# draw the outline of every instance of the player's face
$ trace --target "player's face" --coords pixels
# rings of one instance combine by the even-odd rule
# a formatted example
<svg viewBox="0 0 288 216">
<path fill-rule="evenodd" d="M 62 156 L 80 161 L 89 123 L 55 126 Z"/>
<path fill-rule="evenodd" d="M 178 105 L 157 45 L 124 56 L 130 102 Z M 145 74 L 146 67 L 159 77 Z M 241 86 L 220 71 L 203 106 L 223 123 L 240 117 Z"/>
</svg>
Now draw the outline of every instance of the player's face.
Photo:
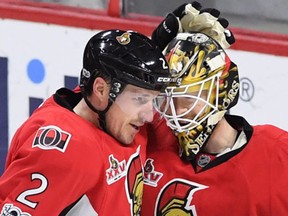
<svg viewBox="0 0 288 216">
<path fill-rule="evenodd" d="M 187 93 L 184 95 L 177 97 L 173 97 L 172 100 L 174 100 L 169 103 L 173 102 L 174 111 L 177 116 L 181 116 L 184 119 L 193 119 L 196 115 L 201 116 L 201 111 L 203 115 L 203 111 L 204 112 L 203 108 L 205 105 L 205 101 L 207 96 L 205 91 L 201 93 L 203 94 L 199 96 L 199 92 L 191 93 Z M 170 105 L 165 114 L 172 115 L 172 109 L 171 105 Z M 203 101 L 198 99 L 200 98 L 204 99 Z M 178 121 L 181 122 L 181 120 Z"/>
<path fill-rule="evenodd" d="M 167 96 L 162 97 L 162 96 L 158 97 L 154 104 L 156 108 L 165 118 L 169 127 L 180 132 L 189 130 L 199 125 L 204 118 L 206 117 L 208 112 L 210 108 L 209 102 L 207 100 L 207 90 L 202 91 L 188 92 L 175 92 L 169 96 L 169 92 L 167 92 Z"/>
<path fill-rule="evenodd" d="M 154 112 L 152 100 L 160 93 L 157 91 L 148 90 L 131 85 L 127 85 L 121 94 L 117 96 L 115 101 L 109 110 L 106 115 L 106 123 L 107 131 L 123 144 L 131 144 L 133 141 L 135 136 L 139 131 L 141 126 L 143 126 L 146 122 L 150 122 L 153 120 Z"/>
</svg>

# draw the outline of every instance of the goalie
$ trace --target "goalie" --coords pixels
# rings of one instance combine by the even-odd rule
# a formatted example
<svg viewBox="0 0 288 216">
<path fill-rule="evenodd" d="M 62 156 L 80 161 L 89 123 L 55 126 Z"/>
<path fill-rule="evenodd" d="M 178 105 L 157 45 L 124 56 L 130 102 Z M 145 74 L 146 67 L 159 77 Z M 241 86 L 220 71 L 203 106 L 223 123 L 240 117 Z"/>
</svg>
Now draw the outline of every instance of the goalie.
<svg viewBox="0 0 288 216">
<path fill-rule="evenodd" d="M 286 215 L 288 211 L 288 192 L 287 188 L 288 168 L 288 132 L 271 125 L 262 125 L 252 126 L 242 117 L 228 114 L 229 110 L 237 104 L 239 93 L 239 81 L 238 68 L 230 59 L 224 49 L 230 46 L 235 41 L 233 35 L 225 30 L 226 25 L 220 25 L 226 22 L 215 18 L 213 10 L 208 13 L 199 11 L 198 4 L 194 3 L 182 6 L 184 16 L 179 16 L 179 12 L 168 15 L 159 28 L 154 32 L 153 36 L 158 34 L 164 35 L 161 46 L 168 62 L 173 82 L 166 88 L 165 92 L 155 100 L 155 107 L 162 119 L 155 118 L 153 124 L 148 125 L 149 137 L 147 151 L 147 159 L 144 170 L 145 181 L 142 211 L 143 216 L 166 216 L 179 215 L 183 216 L 240 215 Z M 197 23 L 204 20 L 215 20 L 207 28 Z M 164 41 L 171 36 L 172 32 L 176 33 L 176 37 L 167 45 Z M 192 33 L 182 33 L 183 29 Z M 197 25 L 196 32 L 192 27 Z M 190 16 L 188 23 L 185 19 Z"/>
</svg>

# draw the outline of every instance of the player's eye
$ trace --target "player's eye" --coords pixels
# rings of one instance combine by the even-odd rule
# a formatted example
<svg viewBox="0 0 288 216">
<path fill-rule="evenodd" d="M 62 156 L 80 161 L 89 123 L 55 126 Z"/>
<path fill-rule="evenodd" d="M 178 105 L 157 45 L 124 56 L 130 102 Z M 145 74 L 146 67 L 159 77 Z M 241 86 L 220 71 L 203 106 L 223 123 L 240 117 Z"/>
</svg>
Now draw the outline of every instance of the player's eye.
<svg viewBox="0 0 288 216">
<path fill-rule="evenodd" d="M 148 101 L 149 100 L 145 97 L 140 96 L 138 97 L 134 97 L 133 100 L 134 101 L 139 105 L 142 105 L 147 103 Z"/>
</svg>

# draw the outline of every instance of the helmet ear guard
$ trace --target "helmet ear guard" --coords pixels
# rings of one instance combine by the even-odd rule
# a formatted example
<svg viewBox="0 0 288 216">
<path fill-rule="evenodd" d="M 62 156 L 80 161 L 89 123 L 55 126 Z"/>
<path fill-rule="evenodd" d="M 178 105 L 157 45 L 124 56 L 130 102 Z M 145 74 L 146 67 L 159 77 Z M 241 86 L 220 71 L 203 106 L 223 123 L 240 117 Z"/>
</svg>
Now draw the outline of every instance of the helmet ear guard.
<svg viewBox="0 0 288 216">
<path fill-rule="evenodd" d="M 203 33 L 180 33 L 169 43 L 164 51 L 171 71 L 172 80 L 178 79 L 178 83 L 174 82 L 170 83 L 166 90 L 166 97 L 171 98 L 166 100 L 168 104 L 166 109 L 161 113 L 161 107 L 156 107 L 165 118 L 169 127 L 176 132 L 180 146 L 180 154 L 184 159 L 193 160 L 198 153 L 205 145 L 217 124 L 227 111 L 237 103 L 239 95 L 239 79 L 237 66 L 231 61 L 226 53 L 216 41 Z M 186 107 L 186 112 L 178 113 L 176 108 L 184 104 L 180 101 L 187 101 L 192 100 L 195 102 Z"/>
</svg>

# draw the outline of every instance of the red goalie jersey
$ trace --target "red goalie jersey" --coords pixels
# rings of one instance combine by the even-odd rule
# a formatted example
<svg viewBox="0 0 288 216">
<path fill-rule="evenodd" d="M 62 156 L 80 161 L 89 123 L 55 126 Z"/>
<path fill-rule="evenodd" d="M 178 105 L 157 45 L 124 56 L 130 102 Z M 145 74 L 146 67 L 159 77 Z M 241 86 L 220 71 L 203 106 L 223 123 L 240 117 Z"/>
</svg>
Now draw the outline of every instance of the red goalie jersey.
<svg viewBox="0 0 288 216">
<path fill-rule="evenodd" d="M 5 173 L 0 177 L 0 215 L 45 216 L 67 215 L 76 216 L 117 215 L 140 215 L 143 187 L 143 175 L 141 162 L 146 150 L 140 148 L 141 144 L 147 142 L 140 133 L 136 136 L 136 142 L 128 146 L 124 146 L 108 135 L 74 113 L 71 107 L 78 101 L 69 101 L 70 95 L 74 93 L 66 89 L 62 89 L 49 99 L 39 108 L 33 114 L 18 130 L 13 139 L 8 156 Z"/>
<path fill-rule="evenodd" d="M 215 215 L 244 216 L 288 215 L 288 133 L 276 127 L 267 125 L 259 126 L 250 126 L 243 118 L 234 116 L 225 116 L 226 119 L 235 128 L 241 128 L 242 134 L 238 139 L 245 137 L 246 142 L 239 148 L 222 155 L 214 156 L 216 155 L 201 154 L 194 162 L 185 162 L 180 159 L 178 155 L 178 147 L 176 139 L 163 120 L 153 128 L 153 135 L 148 143 L 148 153 L 145 165 L 144 191 L 142 215 L 147 216 L 177 215 L 186 216 L 210 216 Z"/>
</svg>

